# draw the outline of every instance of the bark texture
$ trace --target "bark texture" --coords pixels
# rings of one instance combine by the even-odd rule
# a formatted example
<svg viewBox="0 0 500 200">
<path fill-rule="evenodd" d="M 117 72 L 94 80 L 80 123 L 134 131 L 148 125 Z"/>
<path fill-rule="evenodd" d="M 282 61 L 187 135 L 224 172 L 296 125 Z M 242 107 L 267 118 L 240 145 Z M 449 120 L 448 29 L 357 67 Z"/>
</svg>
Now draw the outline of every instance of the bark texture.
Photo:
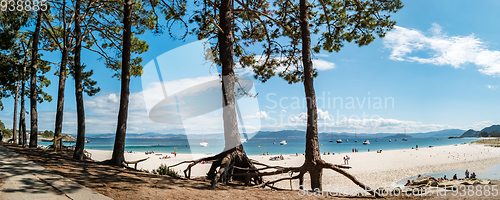
<svg viewBox="0 0 500 200">
<path fill-rule="evenodd" d="M 123 166 L 124 158 L 124 150 L 126 133 L 127 125 L 128 111 L 129 97 L 130 70 L 131 48 L 131 10 L 132 4 L 131 0 L 126 0 L 124 4 L 124 15 L 123 22 L 124 26 L 123 35 L 122 65 L 121 84 L 120 104 L 119 109 L 118 119 L 114 147 L 112 157 L 110 161 L 112 165 Z"/>
<path fill-rule="evenodd" d="M 37 67 L 38 59 L 38 51 L 39 37 L 41 26 L 41 19 L 42 21 L 41 12 L 43 11 L 39 11 L 38 14 L 37 21 L 33 38 L 31 66 L 30 95 L 30 104 L 31 110 L 30 114 L 31 118 L 30 141 L 29 147 L 37 147 L 38 124 L 37 113 L 37 100 L 38 94 L 36 81 L 37 77 L 38 65 Z"/>
<path fill-rule="evenodd" d="M 13 138 L 12 138 L 14 143 L 18 143 L 17 126 L 17 114 L 18 106 L 19 90 L 20 80 L 16 81 L 16 89 L 14 105 L 14 109 L 13 124 Z"/>
<path fill-rule="evenodd" d="M 304 81 L 303 81 L 307 105 L 307 111 L 308 115 L 307 122 L 306 138 L 305 161 L 305 168 L 309 172 L 311 180 L 311 187 L 314 189 L 322 189 L 322 168 L 319 163 L 321 160 L 319 148 L 317 124 L 317 116 L 316 99 L 314 87 L 314 72 L 311 57 L 311 42 L 309 24 L 308 16 L 309 16 L 308 0 L 300 0 L 300 25 L 302 44 L 302 57 L 304 72 Z"/>
<path fill-rule="evenodd" d="M 26 72 L 26 64 L 24 64 L 23 67 L 21 85 L 21 93 L 20 97 L 21 99 L 21 103 L 19 127 L 19 144 L 23 146 L 24 147 L 26 147 L 26 125 L 25 112 L 26 114 L 25 107 L 25 89 L 26 82 L 25 84 Z"/>
<path fill-rule="evenodd" d="M 74 60 L 75 64 L 74 69 L 75 77 L 75 92 L 77 107 L 77 139 L 74 153 L 73 158 L 77 160 L 83 160 L 84 156 L 85 132 L 85 116 L 84 107 L 83 92 L 82 77 L 81 54 L 81 44 L 82 40 L 80 22 L 80 8 L 81 0 L 77 0 L 75 6 L 75 32 L 76 44 L 74 52 L 75 57 Z"/>
<path fill-rule="evenodd" d="M 65 91 L 65 86 L 67 74 L 67 68 L 69 52 L 68 49 L 68 38 L 66 28 L 66 21 L 64 18 L 63 23 L 63 42 L 61 59 L 59 75 L 58 92 L 57 104 L 56 113 L 55 130 L 54 137 L 54 144 L 53 142 L 54 151 L 61 150 L 62 148 L 62 129 L 64 109 Z M 62 11 L 62 16 L 66 16 L 66 8 L 67 7 L 63 6 Z M 64 0 L 62 5 L 66 5 L 66 0 Z"/>
<path fill-rule="evenodd" d="M 233 45 L 232 22 L 232 7 L 231 0 L 221 0 L 220 17 L 220 26 L 223 31 L 219 31 L 218 37 L 220 53 L 220 58 L 222 70 L 222 83 L 223 105 L 223 121 L 224 127 L 225 147 L 224 151 L 235 148 L 240 145 L 240 136 L 237 124 L 237 117 L 235 109 L 235 91 L 234 93 L 235 80 L 233 54 Z"/>
</svg>

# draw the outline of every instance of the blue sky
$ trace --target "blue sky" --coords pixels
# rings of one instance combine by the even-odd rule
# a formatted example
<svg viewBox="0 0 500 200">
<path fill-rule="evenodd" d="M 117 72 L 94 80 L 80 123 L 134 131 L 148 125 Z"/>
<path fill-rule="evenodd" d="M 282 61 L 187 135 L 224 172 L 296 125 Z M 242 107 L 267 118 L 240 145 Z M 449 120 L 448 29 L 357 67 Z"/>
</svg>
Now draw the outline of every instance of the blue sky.
<svg viewBox="0 0 500 200">
<path fill-rule="evenodd" d="M 425 132 L 453 128 L 466 129 L 473 128 L 477 130 L 500 122 L 498 100 L 500 96 L 500 41 L 498 34 L 500 27 L 495 23 L 500 17 L 500 1 L 403 1 L 405 7 L 393 16 L 398 26 L 383 39 L 377 39 L 369 45 L 360 48 L 354 44 L 348 44 L 338 53 L 320 53 L 314 57 L 314 63 L 320 74 L 315 80 L 315 87 L 318 100 L 320 132 L 353 132 L 355 127 L 358 133 L 401 132 L 406 128 L 407 132 Z M 221 111 L 215 111 L 195 118 L 183 120 L 183 124 L 161 123 L 154 122 L 148 118 L 149 110 L 164 98 L 159 80 L 153 78 L 156 72 L 154 58 L 158 61 L 164 83 L 169 95 L 206 82 L 217 79 L 217 69 L 204 59 L 202 41 L 197 42 L 196 37 L 190 36 L 184 41 L 169 39 L 168 35 L 156 36 L 149 33 L 141 37 L 150 44 L 150 50 L 142 55 L 147 76 L 131 79 L 131 102 L 128 133 L 156 132 L 161 133 L 197 133 L 201 132 L 218 133 L 222 131 Z M 302 83 L 290 85 L 277 76 L 265 83 L 254 81 L 253 93 L 259 93 L 256 99 L 244 99 L 239 103 L 245 131 L 297 129 L 304 130 L 306 109 L 302 102 L 304 95 Z M 111 76 L 115 73 L 106 68 L 98 56 L 90 52 L 84 52 L 83 62 L 95 72 L 94 77 L 102 91 L 94 97 L 85 97 L 87 114 L 87 133 L 115 133 L 120 82 Z M 39 104 L 39 130 L 53 130 L 57 95 L 57 77 L 52 73 L 59 68 L 55 66 L 47 76 L 53 83 L 46 91 L 53 95 L 54 102 Z M 76 105 L 74 95 L 74 82 L 70 77 L 67 82 L 63 133 L 76 133 Z M 11 129 L 12 123 L 13 99 L 4 99 L 5 109 L 0 112 L 0 119 Z M 56 53 L 46 53 L 46 59 L 59 63 L 60 55 Z M 240 75 L 251 75 L 248 71 L 237 69 Z M 337 102 L 334 108 L 333 99 Z"/>
</svg>

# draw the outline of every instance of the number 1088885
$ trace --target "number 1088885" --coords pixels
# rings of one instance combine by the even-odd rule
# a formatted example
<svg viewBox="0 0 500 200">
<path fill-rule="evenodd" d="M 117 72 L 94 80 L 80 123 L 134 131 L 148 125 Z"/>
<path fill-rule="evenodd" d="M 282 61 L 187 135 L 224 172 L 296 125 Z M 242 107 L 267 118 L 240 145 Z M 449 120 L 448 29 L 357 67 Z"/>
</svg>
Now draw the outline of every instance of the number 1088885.
<svg viewBox="0 0 500 200">
<path fill-rule="evenodd" d="M 40 11 L 45 11 L 47 10 L 49 5 L 48 4 L 47 0 L 0 0 L 0 11 L 5 12 L 5 11 L 9 11 L 13 12 L 16 11 L 20 12 L 25 11 L 37 11 L 42 10 Z"/>
</svg>

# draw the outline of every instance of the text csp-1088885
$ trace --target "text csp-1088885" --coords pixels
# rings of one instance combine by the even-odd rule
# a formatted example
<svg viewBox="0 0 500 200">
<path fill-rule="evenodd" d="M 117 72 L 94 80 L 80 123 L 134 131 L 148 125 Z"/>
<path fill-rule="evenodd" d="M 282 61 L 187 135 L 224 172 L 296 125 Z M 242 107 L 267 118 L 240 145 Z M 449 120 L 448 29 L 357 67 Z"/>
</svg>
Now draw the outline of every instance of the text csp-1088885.
<svg viewBox="0 0 500 200">
<path fill-rule="evenodd" d="M 40 11 L 45 11 L 48 9 L 49 3 L 45 0 L 0 0 L 0 11 L 3 12 L 9 12 L 7 11 L 13 12 L 18 11 L 16 12 L 31 11 L 37 11 L 42 10 Z"/>
</svg>

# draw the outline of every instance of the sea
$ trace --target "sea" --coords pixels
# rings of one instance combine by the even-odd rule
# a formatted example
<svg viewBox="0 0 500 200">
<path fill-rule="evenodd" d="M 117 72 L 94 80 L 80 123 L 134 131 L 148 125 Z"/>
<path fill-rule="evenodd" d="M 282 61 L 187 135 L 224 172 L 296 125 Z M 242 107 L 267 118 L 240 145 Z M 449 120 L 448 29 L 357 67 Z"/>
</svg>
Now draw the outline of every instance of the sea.
<svg viewBox="0 0 500 200">
<path fill-rule="evenodd" d="M 361 152 L 384 150 L 409 149 L 418 145 L 420 148 L 432 146 L 442 146 L 466 143 L 478 140 L 466 138 L 457 139 L 439 138 L 410 138 L 406 141 L 392 139 L 392 143 L 387 139 L 369 139 L 370 144 L 364 146 L 363 141 L 367 139 L 358 138 L 358 142 L 354 142 L 354 139 L 345 140 L 341 143 L 337 143 L 335 138 L 333 142 L 329 142 L 329 138 L 320 139 L 320 152 L 341 153 L 352 152 L 353 148 Z M 209 139 L 201 140 L 201 138 L 197 139 L 173 138 L 126 138 L 125 147 L 126 151 L 140 152 L 153 151 L 156 153 L 170 153 L 176 151 L 179 153 L 191 154 L 216 154 L 221 152 L 224 148 L 224 139 Z M 305 138 L 290 138 L 286 139 L 286 145 L 279 145 L 282 140 L 272 139 L 250 138 L 247 142 L 243 144 L 245 151 L 248 155 L 261 155 L 264 153 L 272 155 L 291 154 L 305 154 Z M 86 149 L 107 150 L 113 150 L 114 138 L 91 138 L 89 143 L 84 144 Z M 206 141 L 209 145 L 205 147 L 200 146 L 201 141 Z M 39 142 L 40 145 L 50 145 L 50 142 Z M 67 147 L 76 143 L 65 143 Z"/>
</svg>

